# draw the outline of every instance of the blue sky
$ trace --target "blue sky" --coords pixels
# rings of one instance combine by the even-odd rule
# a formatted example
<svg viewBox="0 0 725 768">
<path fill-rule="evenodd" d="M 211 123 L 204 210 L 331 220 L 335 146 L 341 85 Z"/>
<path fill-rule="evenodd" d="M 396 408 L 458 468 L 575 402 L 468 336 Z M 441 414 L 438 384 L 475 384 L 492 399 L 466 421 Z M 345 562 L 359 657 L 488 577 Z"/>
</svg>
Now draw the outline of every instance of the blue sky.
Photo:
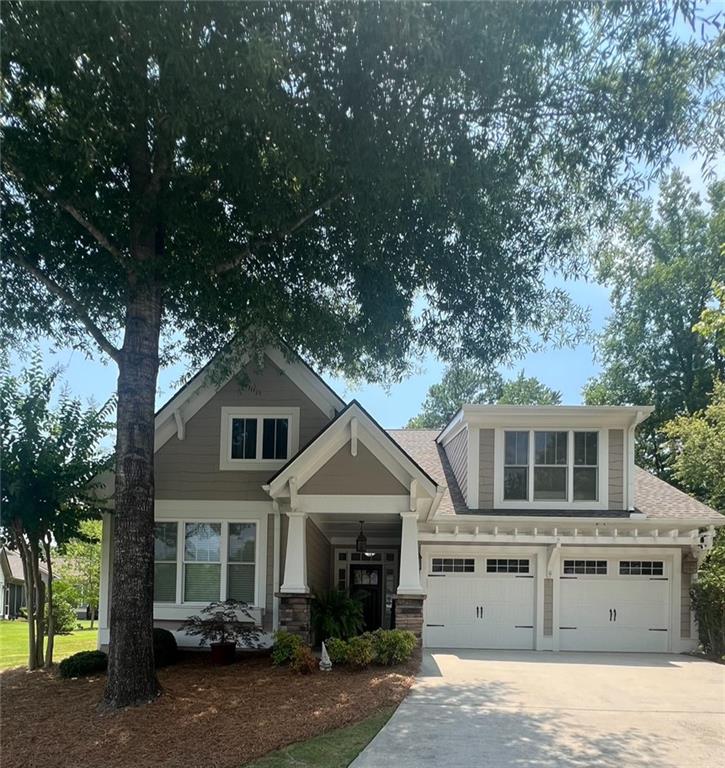
<svg viewBox="0 0 725 768">
<path fill-rule="evenodd" d="M 443 366 L 435 357 L 431 356 L 420 362 L 419 372 L 402 382 L 387 389 L 380 386 L 366 385 L 353 389 L 344 380 L 323 376 L 344 399 L 357 398 L 383 426 L 390 428 L 404 426 L 407 420 L 418 413 L 429 386 L 439 381 L 443 372 Z M 561 392 L 564 405 L 581 403 L 581 394 L 584 383 L 600 371 L 591 344 L 583 344 L 573 349 L 552 349 L 528 355 L 510 368 L 500 368 L 504 375 L 513 376 L 520 370 L 537 377 L 545 384 Z M 63 378 L 73 394 L 85 400 L 93 399 L 97 404 L 104 401 L 115 392 L 117 371 L 114 364 L 88 359 L 81 353 L 68 348 L 52 352 L 48 341 L 39 340 L 48 365 L 59 364 L 64 368 Z M 593 282 L 581 281 L 564 281 L 560 279 L 552 283 L 566 288 L 576 302 L 590 309 L 592 331 L 601 331 L 611 311 L 608 288 Z M 182 365 L 175 365 L 160 371 L 157 403 L 161 404 L 170 397 L 185 372 Z M 691 179 L 693 188 L 702 193 L 705 187 L 700 174 L 700 162 L 682 154 L 676 163 Z M 716 169 L 722 178 L 723 166 L 722 161 Z M 649 194 L 656 195 L 656 187 Z M 16 357 L 13 367 L 19 365 Z"/>
</svg>

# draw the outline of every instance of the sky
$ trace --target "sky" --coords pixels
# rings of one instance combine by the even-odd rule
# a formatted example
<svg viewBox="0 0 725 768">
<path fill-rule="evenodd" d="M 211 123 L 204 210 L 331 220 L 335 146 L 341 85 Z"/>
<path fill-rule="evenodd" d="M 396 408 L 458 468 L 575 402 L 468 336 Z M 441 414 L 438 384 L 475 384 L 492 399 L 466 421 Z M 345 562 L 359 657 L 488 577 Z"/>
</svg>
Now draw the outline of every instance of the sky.
<svg viewBox="0 0 725 768">
<path fill-rule="evenodd" d="M 345 401 L 355 398 L 386 428 L 401 427 L 419 412 L 429 387 L 441 380 L 445 367 L 433 355 L 419 362 L 418 373 L 387 389 L 378 385 L 364 385 L 354 389 L 345 381 L 322 373 L 323 377 Z M 587 342 L 572 349 L 549 349 L 528 355 L 509 368 L 500 367 L 500 371 L 507 377 L 514 377 L 521 369 L 529 376 L 535 376 L 548 386 L 562 393 L 562 404 L 578 404 L 582 402 L 582 389 L 588 380 L 601 372 L 592 344 Z M 85 401 L 92 400 L 99 404 L 106 401 L 115 391 L 117 372 L 115 364 L 98 359 L 87 359 L 83 353 L 70 349 L 53 350 L 48 340 L 39 339 L 38 343 L 44 355 L 46 366 L 59 365 L 64 369 L 62 377 L 73 395 Z M 592 332 L 600 333 L 611 313 L 608 288 L 592 281 L 556 279 L 551 283 L 565 288 L 576 302 L 590 309 Z M 181 364 L 160 370 L 156 405 L 161 406 L 175 392 L 179 382 L 188 373 Z M 682 153 L 673 163 L 690 177 L 694 189 L 702 194 L 706 186 L 700 172 L 700 162 Z M 716 169 L 719 178 L 724 175 L 725 165 L 722 161 Z M 19 357 L 13 356 L 11 363 L 15 370 L 20 364 Z M 649 189 L 650 196 L 656 196 L 657 187 Z"/>
</svg>

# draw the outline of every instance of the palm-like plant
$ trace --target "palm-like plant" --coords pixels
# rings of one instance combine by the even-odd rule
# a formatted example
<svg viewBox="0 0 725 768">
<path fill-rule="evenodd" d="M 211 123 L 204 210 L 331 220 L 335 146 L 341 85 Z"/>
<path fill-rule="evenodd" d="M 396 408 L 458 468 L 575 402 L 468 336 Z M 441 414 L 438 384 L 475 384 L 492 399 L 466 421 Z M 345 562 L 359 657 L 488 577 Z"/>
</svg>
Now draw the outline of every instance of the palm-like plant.
<svg viewBox="0 0 725 768">
<path fill-rule="evenodd" d="M 311 616 L 313 628 L 318 642 L 332 637 L 346 639 L 359 633 L 364 627 L 362 603 L 357 599 L 340 590 L 328 590 L 330 591 L 314 594 L 311 606 Z"/>
</svg>

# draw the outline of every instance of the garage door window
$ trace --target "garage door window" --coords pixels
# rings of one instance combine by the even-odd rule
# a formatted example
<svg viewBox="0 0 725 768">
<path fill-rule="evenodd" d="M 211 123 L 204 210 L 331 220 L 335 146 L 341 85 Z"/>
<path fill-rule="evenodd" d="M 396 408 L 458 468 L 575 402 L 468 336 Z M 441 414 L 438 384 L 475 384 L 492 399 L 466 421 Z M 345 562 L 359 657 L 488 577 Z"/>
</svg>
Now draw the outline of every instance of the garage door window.
<svg viewBox="0 0 725 768">
<path fill-rule="evenodd" d="M 432 558 L 432 573 L 474 573 L 474 558 Z"/>
<path fill-rule="evenodd" d="M 664 572 L 664 565 L 663 561 L 620 561 L 619 566 L 619 575 L 642 576 L 663 576 Z"/>
<path fill-rule="evenodd" d="M 566 575 L 607 575 L 607 560 L 564 560 L 563 567 L 563 573 Z"/>
<path fill-rule="evenodd" d="M 503 573 L 526 574 L 530 573 L 530 561 L 527 559 L 487 559 L 486 564 L 486 569 L 488 573 Z"/>
</svg>

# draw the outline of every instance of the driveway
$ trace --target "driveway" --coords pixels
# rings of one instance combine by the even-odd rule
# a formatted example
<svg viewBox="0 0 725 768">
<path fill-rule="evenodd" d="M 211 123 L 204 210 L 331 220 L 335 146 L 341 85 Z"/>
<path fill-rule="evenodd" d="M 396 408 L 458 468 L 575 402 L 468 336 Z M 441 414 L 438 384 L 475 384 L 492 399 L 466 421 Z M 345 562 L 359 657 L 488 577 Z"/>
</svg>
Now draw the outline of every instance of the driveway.
<svg viewBox="0 0 725 768">
<path fill-rule="evenodd" d="M 689 657 L 652 654 L 553 653 L 468 651 L 426 651 L 421 672 L 412 690 L 385 727 L 352 764 L 353 768 L 376 768 L 387 765 L 403 768 L 476 766 L 482 768 L 535 766 L 539 768 L 639 768 L 646 766 L 660 768 L 719 765 L 725 750 L 725 666 Z"/>
</svg>

